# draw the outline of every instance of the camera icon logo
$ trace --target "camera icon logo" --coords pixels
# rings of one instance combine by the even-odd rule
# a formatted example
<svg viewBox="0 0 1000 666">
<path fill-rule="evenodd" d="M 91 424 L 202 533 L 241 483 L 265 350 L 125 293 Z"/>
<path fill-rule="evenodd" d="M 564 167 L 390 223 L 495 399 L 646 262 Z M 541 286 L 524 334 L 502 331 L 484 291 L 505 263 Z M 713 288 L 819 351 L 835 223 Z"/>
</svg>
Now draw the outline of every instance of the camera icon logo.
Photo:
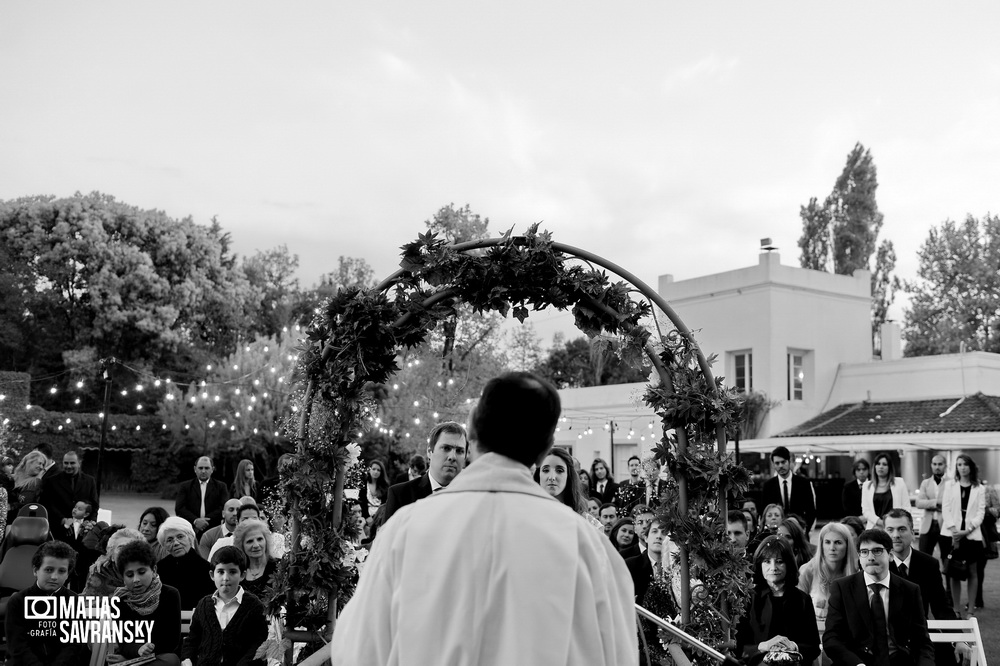
<svg viewBox="0 0 1000 666">
<path fill-rule="evenodd" d="M 55 597 L 41 596 L 27 596 L 24 600 L 25 604 L 24 608 L 26 620 L 53 620 L 57 619 L 57 600 Z"/>
</svg>

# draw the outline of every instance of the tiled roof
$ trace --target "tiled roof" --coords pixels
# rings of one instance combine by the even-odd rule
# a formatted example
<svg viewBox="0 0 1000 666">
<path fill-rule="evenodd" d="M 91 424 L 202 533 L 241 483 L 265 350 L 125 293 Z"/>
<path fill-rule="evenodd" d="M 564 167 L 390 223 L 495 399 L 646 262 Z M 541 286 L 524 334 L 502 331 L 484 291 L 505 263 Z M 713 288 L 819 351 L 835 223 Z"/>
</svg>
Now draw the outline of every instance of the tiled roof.
<svg viewBox="0 0 1000 666">
<path fill-rule="evenodd" d="M 979 393 L 961 399 L 956 398 L 891 402 L 866 402 L 842 404 L 774 437 L 846 436 L 863 435 L 886 435 L 912 433 L 928 433 L 1000 431 L 1000 396 L 989 396 Z"/>
</svg>

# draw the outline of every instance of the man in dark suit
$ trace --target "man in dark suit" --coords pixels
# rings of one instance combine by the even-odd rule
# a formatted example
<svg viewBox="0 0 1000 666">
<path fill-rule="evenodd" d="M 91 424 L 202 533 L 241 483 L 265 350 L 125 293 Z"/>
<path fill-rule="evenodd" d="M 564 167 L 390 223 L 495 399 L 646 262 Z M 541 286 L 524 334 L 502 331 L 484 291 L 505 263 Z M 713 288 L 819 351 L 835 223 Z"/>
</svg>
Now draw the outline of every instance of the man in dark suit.
<svg viewBox="0 0 1000 666">
<path fill-rule="evenodd" d="M 804 518 L 810 530 L 813 526 L 815 518 L 815 494 L 810 480 L 802 475 L 791 474 L 791 456 L 789 450 L 783 446 L 779 446 L 771 453 L 771 461 L 776 474 L 763 485 L 762 501 L 765 506 L 774 503 L 783 507 L 786 515 L 795 513 Z"/>
<path fill-rule="evenodd" d="M 935 666 L 934 651 L 929 637 L 920 588 L 900 575 L 891 575 L 889 567 L 893 543 L 886 531 L 870 529 L 863 531 L 858 540 L 860 561 L 863 571 L 832 581 L 823 644 L 824 650 L 836 666 Z"/>
<path fill-rule="evenodd" d="M 198 537 L 210 528 L 220 524 L 222 520 L 222 513 L 225 503 L 229 498 L 229 490 L 223 482 L 210 478 L 215 470 L 211 459 L 203 456 L 197 460 L 194 470 L 196 475 L 195 479 L 179 484 L 175 502 L 175 514 L 191 523 Z"/>
<path fill-rule="evenodd" d="M 63 455 L 62 471 L 57 472 L 51 471 L 43 477 L 39 503 L 47 508 L 50 526 L 62 526 L 65 518 L 70 518 L 74 505 L 79 501 L 87 502 L 91 507 L 91 519 L 96 519 L 99 503 L 95 478 L 82 472 L 77 451 L 70 450 Z"/>
<path fill-rule="evenodd" d="M 948 620 L 959 619 L 954 611 L 952 597 L 945 591 L 940 573 L 940 563 L 931 555 L 912 548 L 912 543 L 914 538 L 912 516 L 909 511 L 899 508 L 891 509 L 883 518 L 884 529 L 893 541 L 893 551 L 890 566 L 891 574 L 900 576 L 918 585 L 924 605 L 923 610 L 926 618 L 931 611 L 935 620 Z M 936 666 L 953 666 L 956 662 L 953 647 L 947 643 L 934 643 Z"/>
<path fill-rule="evenodd" d="M 664 566 L 664 554 L 668 549 L 667 525 L 662 517 L 654 517 L 649 525 L 647 535 L 647 547 L 645 552 L 637 556 L 626 559 L 625 563 L 632 577 L 634 585 L 636 603 L 642 604 L 653 578 L 656 568 Z"/>
<path fill-rule="evenodd" d="M 381 521 L 382 525 L 399 509 L 426 497 L 438 490 L 448 486 L 464 467 L 467 461 L 467 435 L 461 424 L 452 421 L 438 424 L 430 433 L 427 454 L 429 465 L 428 473 L 416 479 L 395 485 L 389 487 Z"/>
<path fill-rule="evenodd" d="M 861 490 L 864 482 L 868 480 L 870 471 L 869 463 L 863 459 L 859 459 L 854 464 L 853 468 L 854 478 L 846 482 L 842 491 L 843 516 L 862 516 L 861 501 Z"/>
</svg>

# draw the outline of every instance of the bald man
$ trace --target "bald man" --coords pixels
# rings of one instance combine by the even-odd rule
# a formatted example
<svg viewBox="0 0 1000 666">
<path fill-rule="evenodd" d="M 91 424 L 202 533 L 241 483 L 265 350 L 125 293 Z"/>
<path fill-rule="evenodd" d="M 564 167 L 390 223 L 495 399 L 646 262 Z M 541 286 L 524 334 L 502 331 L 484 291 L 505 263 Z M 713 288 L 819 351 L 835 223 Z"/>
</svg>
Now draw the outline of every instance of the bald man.
<svg viewBox="0 0 1000 666">
<path fill-rule="evenodd" d="M 945 561 L 951 549 L 951 536 L 941 536 L 942 515 L 941 517 L 942 498 L 948 481 L 944 476 L 947 469 L 947 462 L 944 456 L 940 454 L 932 456 L 931 465 L 931 477 L 924 479 L 919 488 L 916 499 L 916 506 L 924 510 L 924 516 L 921 527 L 918 545 L 919 550 L 928 554 L 933 555 L 935 545 L 939 545 L 941 552 L 941 561 Z"/>
<path fill-rule="evenodd" d="M 222 538 L 230 537 L 234 531 L 238 522 L 238 511 L 242 505 L 240 499 L 234 498 L 230 498 L 224 505 L 222 515 L 223 519 L 220 525 L 210 528 L 201 536 L 198 546 L 199 553 L 204 559 L 208 560 L 214 545 Z M 227 545 L 231 545 L 231 538 Z"/>
<path fill-rule="evenodd" d="M 175 502 L 175 514 L 191 523 L 199 537 L 210 528 L 221 524 L 223 507 L 229 496 L 229 490 L 223 482 L 211 478 L 215 468 L 209 457 L 200 457 L 194 466 L 195 478 L 179 484 Z"/>
</svg>

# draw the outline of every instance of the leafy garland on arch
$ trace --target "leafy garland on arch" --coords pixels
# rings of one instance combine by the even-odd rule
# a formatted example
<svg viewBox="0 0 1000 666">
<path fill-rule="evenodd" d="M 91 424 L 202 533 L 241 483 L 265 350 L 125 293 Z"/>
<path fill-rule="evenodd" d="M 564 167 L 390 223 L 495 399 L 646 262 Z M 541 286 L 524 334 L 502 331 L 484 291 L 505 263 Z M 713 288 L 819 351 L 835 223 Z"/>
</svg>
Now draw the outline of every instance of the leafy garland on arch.
<svg viewBox="0 0 1000 666">
<path fill-rule="evenodd" d="M 728 425 L 739 409 L 739 396 L 705 380 L 692 362 L 698 353 L 691 339 L 674 334 L 654 340 L 640 322 L 652 314 L 651 304 L 632 298 L 633 288 L 624 282 L 612 282 L 605 271 L 568 261 L 573 258 L 554 246 L 549 232 L 539 232 L 537 223 L 520 236 L 451 245 L 429 232 L 402 247 L 401 271 L 373 290 L 346 289 L 328 301 L 307 330 L 295 377 L 302 388 L 296 404 L 299 448 L 280 468 L 283 501 L 293 519 L 289 556 L 281 561 L 266 598 L 271 613 L 287 607 L 287 627 L 302 627 L 317 632 L 328 626 L 354 589 L 358 564 L 349 541 L 357 536 L 341 519 L 345 471 L 356 463 L 360 450 L 355 441 L 378 420 L 376 394 L 398 369 L 397 350 L 421 344 L 438 323 L 455 314 L 455 302 L 464 302 L 476 312 L 494 311 L 524 320 L 530 311 L 551 307 L 572 310 L 577 327 L 591 338 L 604 332 L 619 337 L 619 356 L 634 367 L 644 365 L 648 349 L 659 349 L 658 365 L 668 365 L 671 387 L 651 386 L 646 396 L 667 428 L 691 429 L 694 435 L 688 454 L 677 456 L 665 436 L 657 452 L 676 472 L 692 475 L 688 516 L 673 515 L 675 540 L 682 540 L 712 568 L 704 582 L 724 597 L 745 580 L 743 566 L 720 556 L 726 526 L 705 512 L 718 500 L 718 484 L 742 478 L 730 458 L 712 457 L 710 433 L 716 424 Z M 699 635 L 714 636 L 711 626 L 691 626 Z M 331 607 L 331 592 L 338 602 Z M 296 430 L 290 421 L 285 430 Z"/>
</svg>

